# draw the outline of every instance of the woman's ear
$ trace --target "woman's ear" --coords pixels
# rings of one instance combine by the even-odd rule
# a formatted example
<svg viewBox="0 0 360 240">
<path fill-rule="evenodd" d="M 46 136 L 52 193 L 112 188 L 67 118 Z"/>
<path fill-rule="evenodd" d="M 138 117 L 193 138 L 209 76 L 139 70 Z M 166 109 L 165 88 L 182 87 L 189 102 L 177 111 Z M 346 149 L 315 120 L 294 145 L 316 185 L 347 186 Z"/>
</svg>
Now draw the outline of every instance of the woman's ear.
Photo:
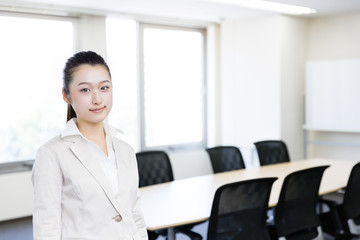
<svg viewBox="0 0 360 240">
<path fill-rule="evenodd" d="M 68 104 L 72 104 L 70 102 L 70 98 L 69 97 L 67 93 L 66 95 L 64 88 L 62 88 L 62 90 L 63 100 Z"/>
</svg>

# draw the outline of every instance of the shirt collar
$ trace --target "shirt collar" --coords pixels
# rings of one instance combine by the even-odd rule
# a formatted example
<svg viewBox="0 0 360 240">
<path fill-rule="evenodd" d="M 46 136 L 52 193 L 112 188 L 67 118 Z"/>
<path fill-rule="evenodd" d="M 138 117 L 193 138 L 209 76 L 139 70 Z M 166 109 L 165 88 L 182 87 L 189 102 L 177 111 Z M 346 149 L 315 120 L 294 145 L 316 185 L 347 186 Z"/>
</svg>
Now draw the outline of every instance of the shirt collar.
<svg viewBox="0 0 360 240">
<path fill-rule="evenodd" d="M 66 126 L 61 135 L 63 139 L 64 138 L 71 136 L 78 136 L 76 135 L 82 136 L 80 132 L 77 127 L 76 122 L 77 119 L 76 118 L 72 118 L 67 122 Z"/>
<path fill-rule="evenodd" d="M 72 118 L 67 122 L 66 126 L 61 135 L 62 138 L 64 138 L 72 136 L 80 136 L 84 138 L 85 138 L 81 133 L 78 128 L 76 123 L 77 121 L 77 119 L 76 118 Z M 104 129 L 107 136 L 110 137 L 110 138 L 112 141 L 115 137 L 118 131 L 122 132 L 111 126 L 105 122 L 104 123 Z"/>
</svg>

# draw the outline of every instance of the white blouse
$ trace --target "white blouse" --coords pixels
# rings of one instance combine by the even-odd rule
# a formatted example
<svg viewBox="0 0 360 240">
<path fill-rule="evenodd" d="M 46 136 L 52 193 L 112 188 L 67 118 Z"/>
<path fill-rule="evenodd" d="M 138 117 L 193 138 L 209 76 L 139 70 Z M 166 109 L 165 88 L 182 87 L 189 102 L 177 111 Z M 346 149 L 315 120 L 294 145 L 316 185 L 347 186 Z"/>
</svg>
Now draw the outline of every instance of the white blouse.
<svg viewBox="0 0 360 240">
<path fill-rule="evenodd" d="M 112 143 L 111 139 L 107 133 L 106 136 L 106 144 L 107 146 L 108 156 L 94 143 L 89 140 L 85 138 L 92 146 L 95 155 L 99 162 L 109 182 L 110 183 L 115 196 L 117 196 L 118 192 L 118 184 L 117 167 L 115 153 Z"/>
</svg>

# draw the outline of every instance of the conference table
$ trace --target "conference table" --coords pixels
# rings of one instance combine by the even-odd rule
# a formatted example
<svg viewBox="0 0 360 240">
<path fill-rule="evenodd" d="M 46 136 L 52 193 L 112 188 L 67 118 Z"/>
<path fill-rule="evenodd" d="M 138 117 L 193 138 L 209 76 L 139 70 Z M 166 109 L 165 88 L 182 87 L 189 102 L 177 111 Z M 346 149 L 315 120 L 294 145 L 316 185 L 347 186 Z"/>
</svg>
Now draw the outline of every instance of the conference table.
<svg viewBox="0 0 360 240">
<path fill-rule="evenodd" d="M 237 170 L 188 178 L 174 181 L 140 188 L 142 196 L 141 202 L 145 220 L 148 230 L 153 230 L 168 229 L 168 240 L 175 239 L 174 227 L 180 226 L 185 224 L 201 222 L 209 219 L 213 200 L 216 190 L 221 186 L 228 183 L 257 178 L 270 177 L 278 177 L 272 188 L 269 201 L 269 207 L 274 207 L 277 203 L 283 180 L 289 173 L 303 169 L 324 165 L 331 165 L 325 171 L 320 185 L 319 194 L 321 195 L 336 191 L 345 187 L 352 168 L 358 161 L 352 160 L 338 160 L 314 158 L 315 159 L 298 160 L 284 163 L 280 163 L 253 168 Z"/>
</svg>

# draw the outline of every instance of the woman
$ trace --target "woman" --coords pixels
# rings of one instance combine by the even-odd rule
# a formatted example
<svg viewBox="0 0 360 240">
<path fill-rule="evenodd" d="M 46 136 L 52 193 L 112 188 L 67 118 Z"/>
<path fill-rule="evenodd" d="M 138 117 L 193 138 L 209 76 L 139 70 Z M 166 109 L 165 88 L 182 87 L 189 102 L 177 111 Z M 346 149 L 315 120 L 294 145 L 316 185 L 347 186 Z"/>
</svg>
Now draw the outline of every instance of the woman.
<svg viewBox="0 0 360 240">
<path fill-rule="evenodd" d="M 77 53 L 67 61 L 64 70 L 63 88 L 62 92 L 64 101 L 68 104 L 68 121 L 64 130 L 60 135 L 52 139 L 39 148 L 33 168 L 32 177 L 34 188 L 34 207 L 33 218 L 34 240 L 76 240 L 96 240 L 147 239 L 147 233 L 140 206 L 140 196 L 138 186 L 138 175 L 135 154 L 130 146 L 116 137 L 116 130 L 103 122 L 110 112 L 112 105 L 112 82 L 109 68 L 103 58 L 94 52 L 89 51 Z"/>
</svg>

